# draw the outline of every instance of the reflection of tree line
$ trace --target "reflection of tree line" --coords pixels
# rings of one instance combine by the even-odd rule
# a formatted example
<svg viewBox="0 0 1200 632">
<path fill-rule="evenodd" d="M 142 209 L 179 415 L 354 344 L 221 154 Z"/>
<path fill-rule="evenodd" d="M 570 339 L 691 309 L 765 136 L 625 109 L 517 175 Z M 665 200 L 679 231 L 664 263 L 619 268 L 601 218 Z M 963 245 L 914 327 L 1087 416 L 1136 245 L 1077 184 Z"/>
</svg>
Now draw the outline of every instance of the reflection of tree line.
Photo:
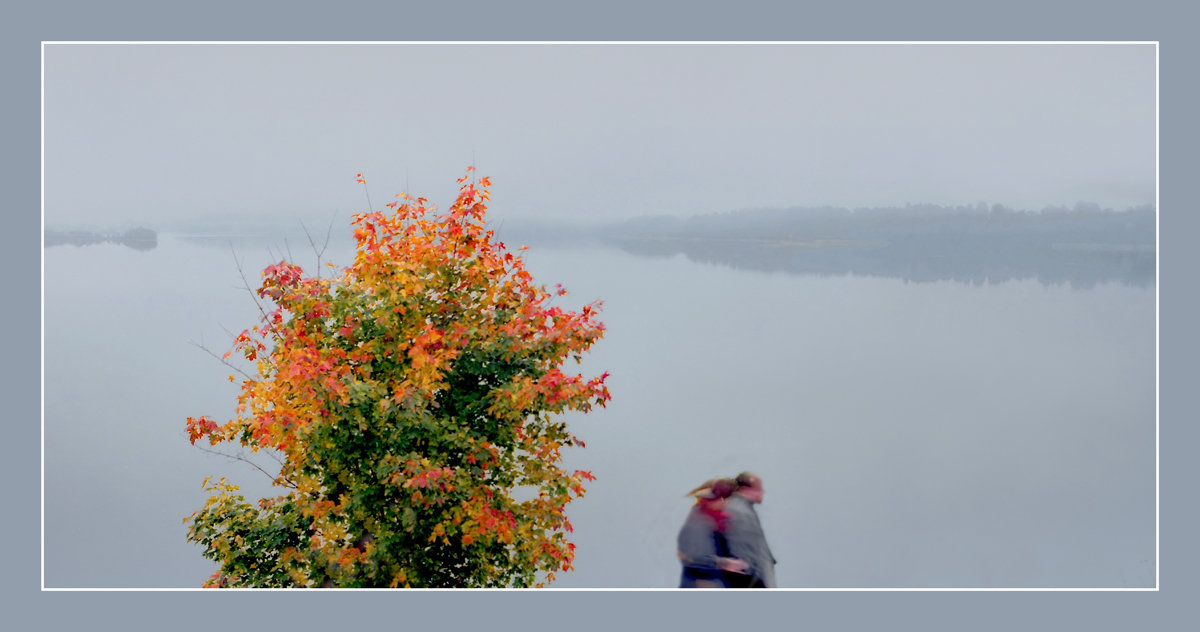
<svg viewBox="0 0 1200 632">
<path fill-rule="evenodd" d="M 750 270 L 798 274 L 883 276 L 916 281 L 955 281 L 978 284 L 1026 279 L 1085 288 L 1107 281 L 1144 287 L 1153 285 L 1156 274 L 1156 212 L 1148 206 L 1114 213 L 1088 204 L 1071 209 L 1047 209 L 1039 213 L 1013 211 L 1000 206 L 942 207 L 925 205 L 896 208 L 846 210 L 831 208 L 746 211 L 680 219 L 671 217 L 641 218 L 596 230 L 590 236 L 641 256 L 669 256 L 681 254 L 692 260 Z"/>
<path fill-rule="evenodd" d="M 787 243 L 768 244 L 740 241 L 622 237 L 615 240 L 617 245 L 627 252 L 644 256 L 667 256 L 682 254 L 692 261 L 724 265 L 739 269 L 797 274 L 874 276 L 900 278 L 911 281 L 955 281 L 974 284 L 997 283 L 1011 280 L 1034 279 L 1046 284 L 1066 284 L 1078 288 L 1089 288 L 1104 282 L 1117 282 L 1144 287 L 1152 285 L 1155 278 L 1155 254 L 1153 249 L 1090 249 L 1010 247 L 976 239 L 927 244 L 920 241 L 873 244 L 819 246 Z"/>
<path fill-rule="evenodd" d="M 60 245 L 67 245 L 82 246 L 106 243 L 120 244 L 137 250 L 146 251 L 154 249 L 157 245 L 157 233 L 153 230 L 145 228 L 137 228 L 118 233 L 101 233 L 79 230 L 69 231 L 45 230 L 44 245 L 48 247 Z"/>
</svg>

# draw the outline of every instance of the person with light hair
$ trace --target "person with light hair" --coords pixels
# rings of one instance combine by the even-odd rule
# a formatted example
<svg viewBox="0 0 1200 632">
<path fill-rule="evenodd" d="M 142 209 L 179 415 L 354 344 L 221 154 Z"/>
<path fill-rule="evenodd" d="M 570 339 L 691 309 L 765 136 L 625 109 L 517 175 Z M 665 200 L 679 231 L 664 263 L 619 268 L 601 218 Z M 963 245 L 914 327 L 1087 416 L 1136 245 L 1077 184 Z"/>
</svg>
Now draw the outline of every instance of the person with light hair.
<svg viewBox="0 0 1200 632">
<path fill-rule="evenodd" d="M 677 537 L 678 555 L 682 565 L 680 588 L 725 588 L 729 586 L 726 576 L 745 572 L 748 567 L 747 563 L 731 556 L 725 536 L 729 516 L 724 510 L 725 504 L 737 488 L 733 479 L 720 478 L 709 480 L 686 495 L 696 499 Z"/>
</svg>

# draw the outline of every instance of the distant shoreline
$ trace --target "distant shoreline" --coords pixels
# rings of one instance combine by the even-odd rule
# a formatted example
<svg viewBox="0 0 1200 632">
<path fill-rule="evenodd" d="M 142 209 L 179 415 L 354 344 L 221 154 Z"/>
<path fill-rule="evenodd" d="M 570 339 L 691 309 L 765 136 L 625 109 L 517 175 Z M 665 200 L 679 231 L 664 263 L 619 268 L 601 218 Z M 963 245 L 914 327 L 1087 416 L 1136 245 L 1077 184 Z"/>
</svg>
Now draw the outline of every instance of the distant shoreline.
<svg viewBox="0 0 1200 632">
<path fill-rule="evenodd" d="M 63 231 L 47 229 L 44 234 L 44 247 L 50 247 L 64 245 L 70 245 L 78 247 L 107 243 L 123 245 L 138 250 L 151 250 L 157 247 L 158 236 L 155 230 L 140 227 L 120 232 L 102 233 L 93 231 L 77 230 Z"/>
</svg>

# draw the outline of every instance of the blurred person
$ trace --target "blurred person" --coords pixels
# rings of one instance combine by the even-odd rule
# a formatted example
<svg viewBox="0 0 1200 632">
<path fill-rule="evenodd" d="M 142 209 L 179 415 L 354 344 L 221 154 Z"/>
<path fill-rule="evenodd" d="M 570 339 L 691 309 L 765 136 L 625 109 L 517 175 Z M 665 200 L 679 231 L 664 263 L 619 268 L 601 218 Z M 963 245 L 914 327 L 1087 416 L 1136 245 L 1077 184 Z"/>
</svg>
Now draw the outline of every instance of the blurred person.
<svg viewBox="0 0 1200 632">
<path fill-rule="evenodd" d="M 730 555 L 749 564 L 746 573 L 725 573 L 724 578 L 728 586 L 736 588 L 776 588 L 775 569 L 776 561 L 768 545 L 754 506 L 763 502 L 764 488 L 761 478 L 750 472 L 744 472 L 734 477 L 735 489 L 724 504 L 724 511 L 728 516 L 724 534 L 729 548 Z"/>
<path fill-rule="evenodd" d="M 729 516 L 724 510 L 725 504 L 736 488 L 736 484 L 732 479 L 722 478 L 708 481 L 687 494 L 696 499 L 677 537 L 678 556 L 682 564 L 680 588 L 729 588 L 725 575 L 746 572 L 748 566 L 744 561 L 733 558 L 730 554 L 725 536 Z"/>
</svg>

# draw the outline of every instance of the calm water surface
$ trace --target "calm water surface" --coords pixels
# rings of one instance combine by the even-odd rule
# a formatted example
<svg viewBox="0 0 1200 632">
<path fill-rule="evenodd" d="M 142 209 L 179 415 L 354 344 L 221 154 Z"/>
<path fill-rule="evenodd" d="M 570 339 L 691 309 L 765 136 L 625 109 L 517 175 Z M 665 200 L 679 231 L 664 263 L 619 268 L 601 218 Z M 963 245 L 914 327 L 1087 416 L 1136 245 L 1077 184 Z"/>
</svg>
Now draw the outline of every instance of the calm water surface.
<svg viewBox="0 0 1200 632">
<path fill-rule="evenodd" d="M 1113 282 L 1085 289 L 1027 281 L 986 284 L 753 272 L 675 258 L 645 258 L 606 248 L 533 248 L 526 259 L 538 282 L 570 288 L 565 308 L 602 298 L 608 333 L 585 361 L 586 373 L 612 372 L 610 407 L 569 419 L 588 448 L 569 453 L 567 466 L 591 469 L 598 479 L 568 511 L 576 527 L 576 571 L 560 576 L 559 587 L 672 587 L 679 575 L 673 540 L 689 504 L 682 494 L 711 476 L 754 470 L 764 478 L 767 493 L 760 511 L 784 587 L 1152 587 L 1155 583 L 1155 289 Z M 227 381 L 228 370 L 188 341 L 224 352 L 230 335 L 254 324 L 255 310 L 227 245 L 160 234 L 157 248 L 142 253 L 116 244 L 45 249 L 45 586 L 50 587 L 197 587 L 215 569 L 186 539 L 182 519 L 203 504 L 202 478 L 225 475 L 254 497 L 274 493 L 257 470 L 190 447 L 183 427 L 186 416 L 232 416 L 237 387 Z M 281 258 L 265 246 L 242 245 L 237 252 L 252 283 L 263 266 Z M 353 247 L 341 242 L 325 260 L 349 263 Z M 292 242 L 298 261 L 311 267 L 312 257 Z"/>
</svg>

